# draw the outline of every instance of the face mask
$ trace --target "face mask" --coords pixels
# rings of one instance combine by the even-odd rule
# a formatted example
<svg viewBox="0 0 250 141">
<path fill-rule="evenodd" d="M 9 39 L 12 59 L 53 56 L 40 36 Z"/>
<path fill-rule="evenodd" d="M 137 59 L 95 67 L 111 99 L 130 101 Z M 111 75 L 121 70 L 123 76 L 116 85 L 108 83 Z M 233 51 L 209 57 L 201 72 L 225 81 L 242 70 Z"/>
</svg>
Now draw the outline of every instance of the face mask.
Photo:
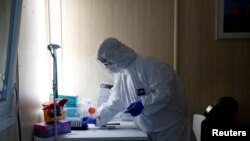
<svg viewBox="0 0 250 141">
<path fill-rule="evenodd" d="M 108 71 L 108 72 L 112 73 L 116 73 L 119 72 L 119 68 L 117 64 L 112 64 L 108 65 L 105 65 L 105 67 Z"/>
</svg>

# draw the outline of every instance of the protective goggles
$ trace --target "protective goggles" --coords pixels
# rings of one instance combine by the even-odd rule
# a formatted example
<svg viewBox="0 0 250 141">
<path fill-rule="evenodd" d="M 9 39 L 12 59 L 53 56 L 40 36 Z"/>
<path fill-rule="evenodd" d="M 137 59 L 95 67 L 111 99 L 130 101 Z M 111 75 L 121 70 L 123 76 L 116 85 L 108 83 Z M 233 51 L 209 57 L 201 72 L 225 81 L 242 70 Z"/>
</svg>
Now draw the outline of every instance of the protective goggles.
<svg viewBox="0 0 250 141">
<path fill-rule="evenodd" d="M 107 60 L 102 58 L 98 59 L 101 63 L 107 63 Z"/>
</svg>

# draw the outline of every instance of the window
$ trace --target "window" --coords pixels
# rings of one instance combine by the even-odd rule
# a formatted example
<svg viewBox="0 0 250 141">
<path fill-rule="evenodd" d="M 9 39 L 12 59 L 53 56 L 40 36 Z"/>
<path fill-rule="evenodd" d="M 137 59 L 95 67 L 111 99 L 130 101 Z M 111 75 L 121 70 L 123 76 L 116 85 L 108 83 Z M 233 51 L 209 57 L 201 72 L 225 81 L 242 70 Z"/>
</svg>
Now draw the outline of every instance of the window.
<svg viewBox="0 0 250 141">
<path fill-rule="evenodd" d="M 3 0 L 1 1 L 0 2 L 0 101 L 4 99 L 3 90 L 3 84 L 5 72 L 6 66 L 7 53 L 8 45 L 9 27 L 10 19 L 10 15 L 11 1 L 9 0 Z"/>
<path fill-rule="evenodd" d="M 16 71 L 17 59 L 17 50 L 20 21 L 22 0 L 1 0 L 0 3 L 0 10 L 1 8 L 0 17 L 0 52 L 1 52 L 0 71 L 1 76 L 0 83 L 0 132 L 14 123 L 16 118 L 15 105 L 16 107 L 15 94 Z"/>
</svg>

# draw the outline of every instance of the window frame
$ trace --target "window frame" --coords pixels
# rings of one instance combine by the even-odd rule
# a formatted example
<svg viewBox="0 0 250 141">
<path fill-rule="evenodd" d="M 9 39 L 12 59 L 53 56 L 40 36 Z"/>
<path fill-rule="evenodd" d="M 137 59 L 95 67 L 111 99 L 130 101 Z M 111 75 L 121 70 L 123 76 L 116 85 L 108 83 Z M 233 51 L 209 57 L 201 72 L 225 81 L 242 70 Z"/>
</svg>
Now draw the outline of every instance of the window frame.
<svg viewBox="0 0 250 141">
<path fill-rule="evenodd" d="M 4 130 L 16 122 L 17 117 L 16 106 L 18 106 L 16 103 L 16 98 L 17 90 L 16 86 L 17 80 L 18 80 L 16 76 L 17 60 L 17 50 L 19 38 L 20 25 L 21 17 L 22 4 L 22 0 L 11 0 L 11 10 L 9 26 L 8 46 L 7 53 L 6 65 L 5 72 L 5 76 L 3 82 L 3 97 L 0 102 L 0 132 Z"/>
</svg>

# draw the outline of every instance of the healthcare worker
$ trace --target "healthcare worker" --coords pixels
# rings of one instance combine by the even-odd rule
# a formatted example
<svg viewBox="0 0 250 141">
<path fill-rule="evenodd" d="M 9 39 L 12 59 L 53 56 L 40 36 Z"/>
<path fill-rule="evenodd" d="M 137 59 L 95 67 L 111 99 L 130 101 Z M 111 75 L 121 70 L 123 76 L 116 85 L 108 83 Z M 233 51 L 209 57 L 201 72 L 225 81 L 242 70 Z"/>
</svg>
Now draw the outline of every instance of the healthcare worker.
<svg viewBox="0 0 250 141">
<path fill-rule="evenodd" d="M 187 106 L 184 91 L 183 83 L 174 70 L 167 64 L 155 59 L 137 54 L 134 50 L 115 38 L 106 38 L 100 45 L 97 52 L 97 60 L 101 62 L 110 73 L 113 74 L 114 81 L 114 85 L 111 90 L 111 95 L 108 102 L 104 103 L 101 107 L 97 109 L 97 116 L 95 117 L 87 116 L 83 118 L 83 124 L 91 123 L 100 126 L 105 124 L 111 120 L 118 112 L 122 111 L 131 115 L 136 126 L 137 126 L 143 131 L 148 134 L 150 141 L 189 141 L 189 127 L 187 115 Z"/>
</svg>

